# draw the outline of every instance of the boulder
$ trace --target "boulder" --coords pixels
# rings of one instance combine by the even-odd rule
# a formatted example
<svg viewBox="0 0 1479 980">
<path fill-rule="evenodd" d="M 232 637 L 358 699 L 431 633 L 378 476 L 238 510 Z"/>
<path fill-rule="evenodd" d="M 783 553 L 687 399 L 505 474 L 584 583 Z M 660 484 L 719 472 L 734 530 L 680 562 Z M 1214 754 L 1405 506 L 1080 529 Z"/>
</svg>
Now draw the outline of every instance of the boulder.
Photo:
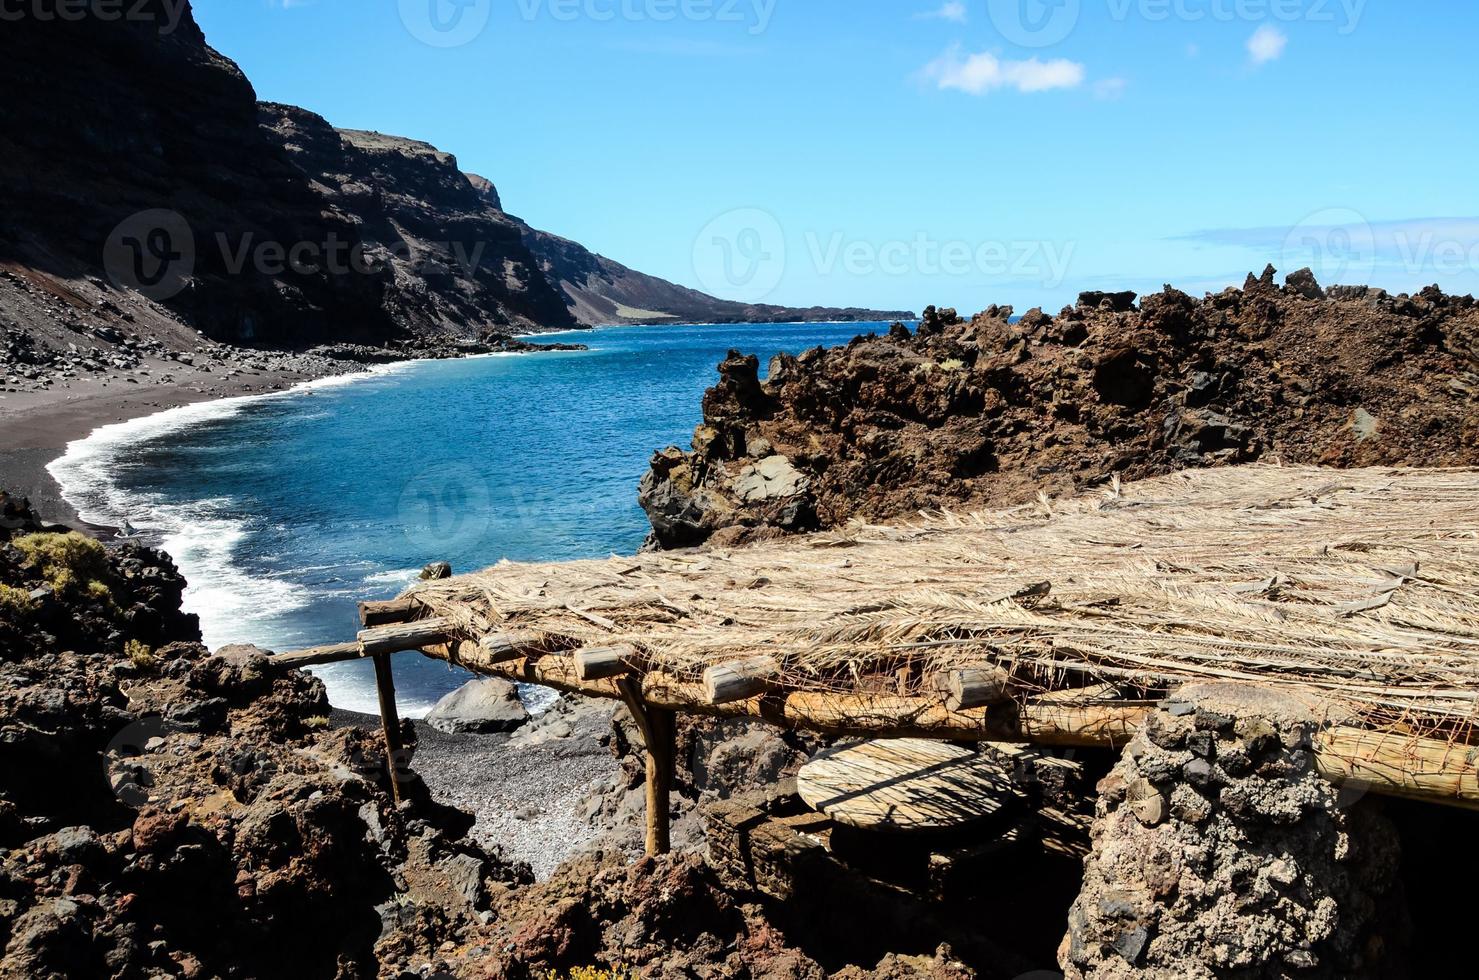
<svg viewBox="0 0 1479 980">
<path fill-rule="evenodd" d="M 499 678 L 486 678 L 472 681 L 442 698 L 424 720 L 432 727 L 448 734 L 508 732 L 520 728 L 530 716 L 519 698 L 515 684 Z"/>
</svg>

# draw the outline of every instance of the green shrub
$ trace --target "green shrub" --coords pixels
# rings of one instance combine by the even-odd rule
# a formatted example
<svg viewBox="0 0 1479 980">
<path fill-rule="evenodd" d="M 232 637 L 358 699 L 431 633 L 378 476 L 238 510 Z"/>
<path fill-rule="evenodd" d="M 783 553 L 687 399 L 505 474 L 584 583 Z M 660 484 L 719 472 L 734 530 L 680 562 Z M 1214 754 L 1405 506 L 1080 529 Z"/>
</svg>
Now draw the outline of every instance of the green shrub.
<svg viewBox="0 0 1479 980">
<path fill-rule="evenodd" d="M 63 533 L 44 532 L 25 535 L 14 539 L 13 545 L 60 598 L 74 598 L 85 596 L 106 601 L 111 600 L 111 592 L 107 582 L 109 571 L 106 551 L 100 543 L 75 531 Z"/>
<path fill-rule="evenodd" d="M 151 670 L 158 662 L 150 647 L 137 639 L 131 639 L 125 642 L 124 652 L 135 668 L 144 671 Z"/>
<path fill-rule="evenodd" d="M 591 966 L 573 968 L 563 975 L 556 971 L 547 971 L 543 980 L 640 980 L 639 974 L 634 970 L 618 965 L 611 968 Z"/>
<path fill-rule="evenodd" d="M 0 619 L 15 621 L 35 611 L 37 605 L 27 591 L 0 584 Z"/>
</svg>

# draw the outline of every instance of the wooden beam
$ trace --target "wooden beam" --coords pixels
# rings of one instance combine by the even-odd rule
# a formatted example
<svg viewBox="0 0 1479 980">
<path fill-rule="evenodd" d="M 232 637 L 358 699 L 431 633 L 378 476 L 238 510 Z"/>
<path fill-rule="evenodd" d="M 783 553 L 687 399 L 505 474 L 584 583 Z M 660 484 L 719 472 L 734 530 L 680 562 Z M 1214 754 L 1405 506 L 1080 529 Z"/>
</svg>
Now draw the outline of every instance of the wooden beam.
<svg viewBox="0 0 1479 980">
<path fill-rule="evenodd" d="M 758 696 L 766 692 L 781 670 L 780 664 L 774 657 L 762 655 L 738 661 L 712 666 L 704 670 L 702 677 L 706 702 L 713 705 L 726 704 Z"/>
<path fill-rule="evenodd" d="M 1001 703 L 1009 699 L 1011 687 L 1011 675 L 999 667 L 983 667 L 943 671 L 935 675 L 933 686 L 944 694 L 947 707 L 955 711 Z"/>
<path fill-rule="evenodd" d="M 574 653 L 576 676 L 582 681 L 587 681 L 615 677 L 630 673 L 634 670 L 637 651 L 629 646 L 582 648 Z"/>
<path fill-rule="evenodd" d="M 358 608 L 361 624 L 366 627 L 380 626 L 403 622 L 417 617 L 425 607 L 414 597 L 406 597 L 387 601 L 363 601 L 358 604 Z"/>
<path fill-rule="evenodd" d="M 394 801 L 397 805 L 402 801 L 401 782 L 401 768 L 403 760 L 403 746 L 395 694 L 390 654 L 381 654 L 374 657 L 377 688 L 388 774 Z"/>
<path fill-rule="evenodd" d="M 641 677 L 641 693 L 646 706 L 721 717 L 750 716 L 788 728 L 859 737 L 916 737 L 963 741 L 1026 743 L 1051 747 L 1122 748 L 1155 709 L 1155 703 L 1127 701 L 1074 704 L 1051 693 L 1019 705 L 1013 703 L 954 711 L 935 699 L 898 696 L 798 692 L 720 704 L 709 703 L 704 687 L 656 672 Z M 1353 782 L 1372 792 L 1479 810 L 1479 747 L 1338 726 L 1327 729 L 1315 742 L 1315 760 L 1320 772 L 1336 782 Z M 622 692 L 610 681 L 581 681 L 570 658 L 546 657 L 495 665 L 486 672 L 586 696 L 620 698 Z"/>
<path fill-rule="evenodd" d="M 454 627 L 450 619 L 438 617 L 433 618 L 369 628 L 359 632 L 357 638 L 365 657 L 420 649 L 427 646 L 447 642 Z"/>
<path fill-rule="evenodd" d="M 297 668 L 308 667 L 361 659 L 363 652 L 358 642 L 322 646 L 279 654 L 272 657 L 271 661 L 274 665 Z"/>
</svg>

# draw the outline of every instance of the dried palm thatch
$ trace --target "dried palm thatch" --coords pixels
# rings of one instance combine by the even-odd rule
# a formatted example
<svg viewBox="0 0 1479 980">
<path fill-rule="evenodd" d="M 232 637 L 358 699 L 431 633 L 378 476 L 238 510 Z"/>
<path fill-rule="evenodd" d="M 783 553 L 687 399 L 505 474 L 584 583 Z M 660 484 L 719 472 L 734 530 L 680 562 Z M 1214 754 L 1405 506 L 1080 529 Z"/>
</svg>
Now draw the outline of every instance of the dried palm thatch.
<svg viewBox="0 0 1479 980">
<path fill-rule="evenodd" d="M 420 586 L 410 594 L 472 638 L 499 631 L 537 634 L 554 650 L 629 644 L 645 668 L 693 680 L 707 668 L 766 654 L 781 665 L 776 683 L 800 690 L 917 694 L 942 670 L 993 665 L 1009 671 L 1021 696 L 1107 684 L 1138 698 L 1194 681 L 1235 680 L 1291 688 L 1340 705 L 1368 728 L 1467 740 L 1479 713 L 1479 470 L 1330 469 L 1254 465 L 1188 472 L 1065 499 L 972 514 L 927 514 L 896 526 L 855 525 L 841 531 L 732 550 L 655 554 L 555 564 L 502 564 L 481 572 Z"/>
</svg>

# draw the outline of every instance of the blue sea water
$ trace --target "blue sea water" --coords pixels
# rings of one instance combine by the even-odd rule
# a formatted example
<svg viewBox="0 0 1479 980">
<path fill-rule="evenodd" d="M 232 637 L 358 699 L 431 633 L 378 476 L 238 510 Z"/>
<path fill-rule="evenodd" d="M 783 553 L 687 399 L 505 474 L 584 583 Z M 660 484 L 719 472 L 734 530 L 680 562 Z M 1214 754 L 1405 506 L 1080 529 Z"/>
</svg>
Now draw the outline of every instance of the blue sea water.
<svg viewBox="0 0 1479 980">
<path fill-rule="evenodd" d="M 635 496 L 652 451 L 671 444 L 686 446 L 700 414 L 701 393 L 717 379 L 715 367 L 730 348 L 760 355 L 762 370 L 774 353 L 838 344 L 887 324 L 783 324 L 615 327 L 538 339 L 586 342 L 590 351 L 507 355 L 395 365 L 350 379 L 328 379 L 285 393 L 194 405 L 96 430 L 50 467 L 70 501 L 87 520 L 119 525 L 125 518 L 172 554 L 190 583 L 185 606 L 199 615 L 208 645 L 245 641 L 278 651 L 351 639 L 357 628 L 356 602 L 398 595 L 426 562 L 445 559 L 464 572 L 505 560 L 544 561 L 633 553 L 649 529 Z M 469 675 L 411 653 L 395 662 L 399 709 L 417 718 Z M 372 665 L 354 663 L 319 668 L 336 707 L 375 712 Z"/>
</svg>

